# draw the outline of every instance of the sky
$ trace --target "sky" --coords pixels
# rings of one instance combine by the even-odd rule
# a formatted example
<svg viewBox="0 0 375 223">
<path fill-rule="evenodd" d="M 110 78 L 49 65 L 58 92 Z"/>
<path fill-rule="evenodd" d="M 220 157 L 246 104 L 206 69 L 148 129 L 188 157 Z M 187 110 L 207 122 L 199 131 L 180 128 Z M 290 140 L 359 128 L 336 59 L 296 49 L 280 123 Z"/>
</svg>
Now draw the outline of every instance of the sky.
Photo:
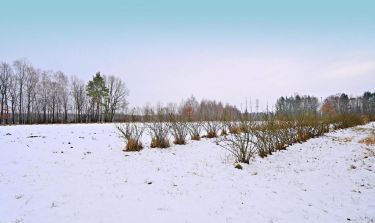
<svg viewBox="0 0 375 223">
<path fill-rule="evenodd" d="M 131 106 L 142 106 L 147 103 L 156 104 L 156 102 L 179 102 L 194 94 L 197 99 L 215 99 L 244 108 L 246 101 L 260 99 L 260 109 L 265 109 L 267 104 L 271 107 L 279 96 L 289 96 L 295 93 L 314 95 L 320 98 L 342 92 L 358 96 L 367 90 L 375 92 L 375 1 L 371 0 L 283 0 L 244 1 L 234 0 L 226 1 L 198 0 L 180 1 L 176 0 L 100 1 L 79 1 L 75 0 L 53 1 L 40 1 L 0 0 L 1 9 L 0 18 L 0 61 L 11 62 L 19 58 L 27 58 L 34 66 L 44 69 L 60 70 L 69 75 L 76 75 L 86 82 L 98 71 L 104 74 L 120 76 L 125 82 L 130 91 L 129 100 Z"/>
</svg>

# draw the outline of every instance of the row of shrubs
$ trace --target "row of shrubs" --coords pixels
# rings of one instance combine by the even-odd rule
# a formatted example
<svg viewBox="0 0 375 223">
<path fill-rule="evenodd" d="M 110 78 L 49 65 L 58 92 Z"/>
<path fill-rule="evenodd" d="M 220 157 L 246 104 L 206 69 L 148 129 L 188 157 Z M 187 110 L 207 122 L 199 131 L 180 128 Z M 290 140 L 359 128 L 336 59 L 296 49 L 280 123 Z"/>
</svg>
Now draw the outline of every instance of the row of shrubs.
<svg viewBox="0 0 375 223">
<path fill-rule="evenodd" d="M 126 144 L 124 151 L 140 151 L 143 147 L 141 140 L 143 134 L 146 130 L 151 137 L 151 141 L 150 148 L 167 148 L 171 146 L 170 141 L 170 135 L 174 136 L 173 137 L 173 143 L 178 145 L 182 145 L 186 144 L 189 136 L 191 140 L 199 140 L 203 137 L 208 138 L 214 138 L 218 137 L 220 130 L 224 128 L 223 123 L 215 121 L 199 122 L 189 122 L 178 120 L 172 120 L 168 122 L 131 123 L 125 123 L 115 124 L 121 138 L 123 138 Z M 223 133 L 226 130 L 222 130 Z M 207 133 L 204 136 L 203 133 Z"/>
<path fill-rule="evenodd" d="M 272 154 L 274 151 L 284 150 L 289 146 L 296 143 L 302 143 L 308 140 L 308 139 L 318 137 L 330 131 L 340 129 L 351 127 L 369 122 L 368 118 L 364 116 L 354 115 L 348 114 L 322 117 L 314 114 L 305 114 L 297 116 L 289 117 L 266 116 L 261 122 L 256 122 L 246 119 L 236 123 L 231 123 L 230 128 L 231 135 L 224 136 L 217 140 L 219 145 L 232 153 L 235 157 L 237 162 L 248 163 L 255 156 L 265 157 Z"/>
<path fill-rule="evenodd" d="M 147 130 L 151 138 L 151 148 L 167 148 L 171 146 L 169 136 L 172 135 L 174 140 L 173 143 L 179 145 L 186 144 L 189 136 L 191 140 L 199 140 L 203 137 L 208 138 L 217 138 L 216 143 L 233 154 L 237 162 L 248 163 L 256 155 L 263 157 L 270 155 L 274 152 L 285 149 L 292 144 L 304 142 L 311 138 L 318 137 L 332 130 L 346 128 L 366 123 L 370 120 L 364 116 L 354 115 L 344 115 L 326 116 L 322 117 L 315 114 L 304 114 L 297 116 L 290 117 L 284 116 L 266 115 L 260 120 L 254 121 L 248 116 L 244 116 L 242 120 L 236 121 L 221 121 L 187 122 L 175 117 L 171 117 L 168 122 L 130 123 L 122 123 L 116 125 L 121 137 L 125 140 L 126 144 L 124 151 L 140 151 L 143 147 L 141 140 L 143 133 Z"/>
</svg>

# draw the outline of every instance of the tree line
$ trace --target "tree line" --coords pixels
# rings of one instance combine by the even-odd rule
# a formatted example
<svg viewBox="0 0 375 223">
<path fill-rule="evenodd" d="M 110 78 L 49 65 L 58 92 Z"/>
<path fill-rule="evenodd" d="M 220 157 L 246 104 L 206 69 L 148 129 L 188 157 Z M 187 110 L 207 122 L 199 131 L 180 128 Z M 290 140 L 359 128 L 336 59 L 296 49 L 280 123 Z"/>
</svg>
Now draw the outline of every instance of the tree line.
<svg viewBox="0 0 375 223">
<path fill-rule="evenodd" d="M 25 59 L 18 59 L 11 64 L 4 62 L 0 63 L 0 124 L 23 124 L 46 123 L 79 123 L 125 121 L 141 122 L 168 121 L 171 117 L 186 121 L 227 121 L 240 120 L 245 113 L 255 119 L 261 119 L 265 113 L 286 116 L 298 116 L 305 113 L 324 115 L 349 114 L 356 114 L 367 115 L 371 118 L 375 118 L 375 92 L 365 92 L 362 96 L 352 97 L 344 93 L 329 96 L 323 100 L 313 96 L 296 94 L 289 97 L 280 97 L 276 102 L 274 111 L 248 113 L 247 107 L 243 112 L 235 106 L 218 101 L 204 99 L 199 102 L 193 95 L 179 104 L 169 103 L 164 106 L 160 102 L 155 106 L 147 104 L 143 107 L 127 109 L 127 97 L 129 93 L 123 80 L 113 75 L 103 75 L 99 72 L 94 75 L 92 79 L 86 83 L 76 76 L 69 76 L 60 71 L 44 70 L 36 68 Z"/>
<path fill-rule="evenodd" d="M 173 118 L 190 122 L 195 121 L 216 121 L 224 119 L 228 120 L 231 119 L 238 119 L 241 115 L 241 111 L 235 106 L 228 103 L 224 104 L 220 101 L 205 99 L 198 101 L 193 95 L 186 99 L 187 100 L 182 100 L 179 104 L 175 103 L 168 103 L 164 105 L 160 102 L 153 106 L 151 104 L 147 104 L 142 107 L 136 107 L 129 109 L 129 113 L 126 117 L 126 121 L 139 122 L 167 121 L 171 119 L 171 115 Z"/>
<path fill-rule="evenodd" d="M 329 96 L 323 100 L 311 95 L 301 95 L 297 94 L 287 97 L 282 96 L 276 102 L 274 109 L 261 112 L 252 112 L 250 107 L 250 113 L 246 107 L 244 111 L 239 110 L 235 105 L 225 104 L 219 101 L 204 99 L 199 102 L 193 95 L 186 100 L 182 100 L 180 104 L 170 103 L 163 105 L 159 103 L 154 106 L 148 104 L 143 107 L 132 108 L 126 117 L 126 121 L 140 122 L 161 121 L 169 121 L 171 116 L 176 117 L 185 121 L 239 121 L 246 115 L 255 120 L 262 120 L 265 115 L 270 115 L 296 117 L 306 114 L 325 116 L 329 115 L 331 116 L 345 114 L 366 115 L 373 120 L 375 117 L 375 93 L 367 92 L 360 96 L 350 97 L 344 93 Z"/>
<path fill-rule="evenodd" d="M 103 75 L 99 72 L 86 84 L 76 76 L 73 75 L 69 76 L 61 71 L 43 70 L 35 67 L 25 59 L 18 59 L 11 64 L 6 62 L 0 62 L 0 124 L 24 124 L 47 123 L 64 123 L 113 122 L 117 113 L 123 112 L 127 104 L 127 97 L 129 93 L 124 81 L 120 78 L 112 75 Z"/>
<path fill-rule="evenodd" d="M 321 103 L 317 97 L 307 95 L 303 96 L 297 94 L 293 96 L 287 97 L 280 97 L 277 101 L 275 107 L 275 113 L 279 115 L 299 115 L 305 113 L 320 113 L 325 115 L 348 114 L 358 114 L 362 115 L 375 116 L 375 92 L 372 93 L 366 90 L 361 96 L 351 97 L 344 93 L 340 93 L 335 95 L 332 95 L 324 99 Z"/>
</svg>

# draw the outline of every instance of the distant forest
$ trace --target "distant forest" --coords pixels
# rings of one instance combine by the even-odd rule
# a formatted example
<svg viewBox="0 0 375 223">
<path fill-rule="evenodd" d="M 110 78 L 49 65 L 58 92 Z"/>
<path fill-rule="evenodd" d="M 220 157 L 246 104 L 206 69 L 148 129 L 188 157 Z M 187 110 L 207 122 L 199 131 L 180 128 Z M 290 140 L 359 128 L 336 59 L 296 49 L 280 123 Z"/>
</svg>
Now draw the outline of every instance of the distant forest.
<svg viewBox="0 0 375 223">
<path fill-rule="evenodd" d="M 43 70 L 35 67 L 25 59 L 15 60 L 12 64 L 4 62 L 0 63 L 0 124 L 76 123 L 127 121 L 147 121 L 160 120 L 161 114 L 166 122 L 169 114 L 177 115 L 188 121 L 233 120 L 239 120 L 245 112 L 258 118 L 265 112 L 252 113 L 246 109 L 242 112 L 235 106 L 212 100 L 197 101 L 194 95 L 178 104 L 169 102 L 165 107 L 160 103 L 155 106 L 147 105 L 141 108 L 129 108 L 127 100 L 129 93 L 124 81 L 120 78 L 112 75 L 102 75 L 99 71 L 86 83 L 75 76 L 69 76 L 60 71 Z M 272 111 L 264 111 L 270 114 L 291 116 L 309 113 L 320 115 L 355 114 L 375 116 L 375 92 L 364 92 L 362 96 L 351 97 L 347 94 L 342 93 L 325 98 L 321 103 L 317 97 L 307 95 L 303 96 L 297 94 L 289 97 L 279 97 Z"/>
</svg>

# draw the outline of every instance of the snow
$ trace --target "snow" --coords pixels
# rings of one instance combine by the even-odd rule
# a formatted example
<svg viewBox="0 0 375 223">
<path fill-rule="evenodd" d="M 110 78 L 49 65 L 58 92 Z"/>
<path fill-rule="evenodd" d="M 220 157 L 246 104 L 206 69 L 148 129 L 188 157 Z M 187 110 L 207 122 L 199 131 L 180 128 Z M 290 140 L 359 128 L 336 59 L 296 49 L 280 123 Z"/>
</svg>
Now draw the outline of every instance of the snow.
<svg viewBox="0 0 375 223">
<path fill-rule="evenodd" d="M 243 170 L 234 168 L 233 159 L 228 152 L 215 144 L 213 140 L 207 139 L 165 149 L 149 149 L 150 138 L 146 133 L 142 140 L 147 147 L 140 152 L 126 153 L 122 151 L 124 144 L 118 136 L 113 124 L 34 125 L 30 126 L 0 126 L 0 223 L 17 222 L 187 222 L 369 222 L 375 221 L 375 157 L 367 152 L 375 150 L 375 146 L 358 143 L 375 128 L 375 122 L 364 126 L 329 133 L 322 137 L 310 140 L 302 144 L 297 144 L 266 158 L 255 158 L 249 165 L 243 164 Z"/>
</svg>

